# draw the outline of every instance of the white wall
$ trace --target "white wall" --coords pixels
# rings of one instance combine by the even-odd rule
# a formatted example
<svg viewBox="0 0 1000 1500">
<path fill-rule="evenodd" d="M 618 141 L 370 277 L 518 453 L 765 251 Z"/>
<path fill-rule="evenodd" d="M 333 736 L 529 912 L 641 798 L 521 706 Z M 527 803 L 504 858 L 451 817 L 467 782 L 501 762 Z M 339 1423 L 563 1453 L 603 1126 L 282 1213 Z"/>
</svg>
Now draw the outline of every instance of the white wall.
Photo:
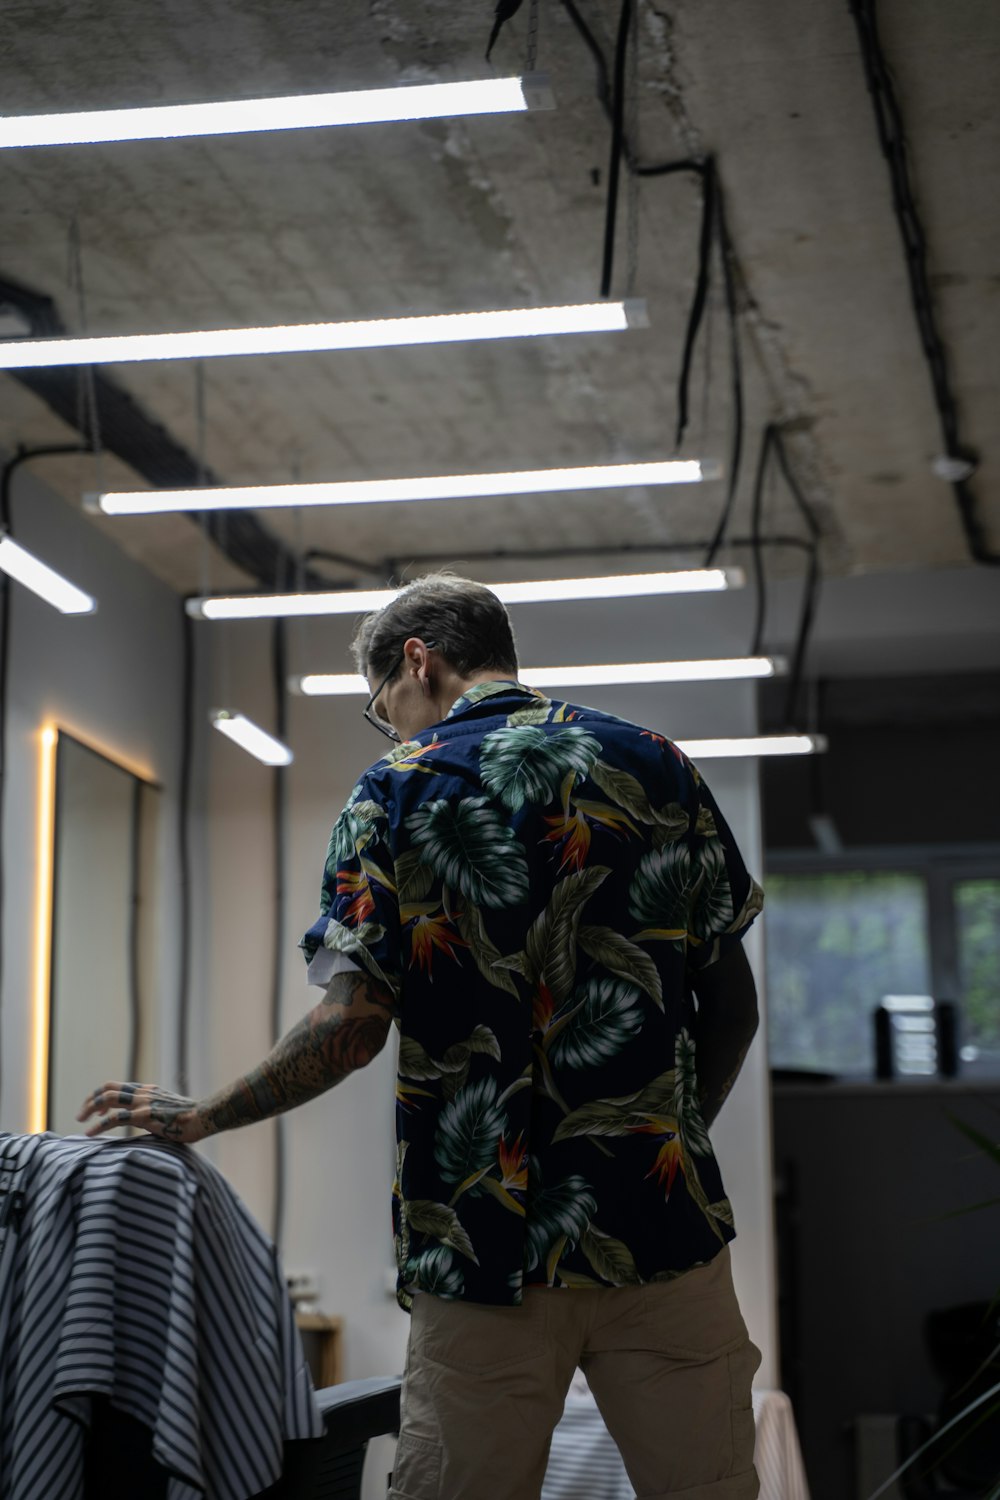
<svg viewBox="0 0 1000 1500">
<path fill-rule="evenodd" d="M 4 857 L 6 880 L 2 940 L 4 956 L 0 1128 L 18 1132 L 27 1124 L 35 904 L 38 733 L 44 722 L 56 724 L 130 762 L 142 765 L 166 788 L 160 806 L 167 836 L 161 840 L 162 925 L 168 933 L 177 929 L 177 871 L 174 829 L 180 748 L 181 615 L 178 597 L 128 558 L 77 511 L 51 492 L 41 479 L 45 459 L 21 468 L 13 483 L 14 535 L 99 600 L 99 611 L 91 617 L 64 617 L 17 585 L 12 585 L 9 717 L 7 728 Z M 171 996 L 176 992 L 176 944 L 162 944 L 160 991 Z M 172 1016 L 163 1014 L 165 1056 L 171 1058 Z"/>
<path fill-rule="evenodd" d="M 346 1317 L 346 1375 L 354 1377 L 401 1370 L 408 1323 L 384 1288 L 392 1260 L 389 1193 L 393 1160 L 393 1061 L 387 1050 L 370 1069 L 285 1119 L 287 1198 L 284 1256 L 286 1268 L 317 1273 L 323 1309 Z M 209 782 L 210 879 L 204 899 L 206 987 L 197 1040 L 195 1087 L 215 1087 L 258 1062 L 269 1044 L 268 1013 L 274 920 L 271 774 L 221 738 L 211 737 Z M 290 700 L 288 737 L 297 758 L 287 774 L 290 801 L 283 1015 L 288 1026 L 313 1003 L 295 944 L 318 912 L 319 883 L 330 827 L 362 769 L 382 752 L 379 740 L 361 718 L 361 699 Z M 747 650 L 747 602 L 687 599 L 586 606 L 522 606 L 513 614 L 523 663 L 666 658 L 677 655 L 731 655 Z M 720 1118 L 716 1139 L 724 1177 L 736 1211 L 735 1275 L 751 1334 L 764 1353 L 760 1383 L 777 1384 L 769 1106 L 763 1026 L 733 1096 Z M 659 727 L 676 738 L 755 731 L 754 690 L 747 684 L 701 684 L 674 688 L 593 689 L 578 696 L 600 708 Z M 199 654 L 212 664 L 213 697 L 274 727 L 274 702 L 269 659 L 270 625 L 198 625 Z M 217 1139 L 212 1156 L 266 1225 L 271 1219 L 275 1127 L 269 1123 Z M 706 763 L 703 768 L 754 873 L 761 869 L 758 779 L 754 761 Z M 348 670 L 349 621 L 295 623 L 288 634 L 291 671 Z M 763 988 L 760 940 L 755 934 L 748 951 Z"/>
</svg>

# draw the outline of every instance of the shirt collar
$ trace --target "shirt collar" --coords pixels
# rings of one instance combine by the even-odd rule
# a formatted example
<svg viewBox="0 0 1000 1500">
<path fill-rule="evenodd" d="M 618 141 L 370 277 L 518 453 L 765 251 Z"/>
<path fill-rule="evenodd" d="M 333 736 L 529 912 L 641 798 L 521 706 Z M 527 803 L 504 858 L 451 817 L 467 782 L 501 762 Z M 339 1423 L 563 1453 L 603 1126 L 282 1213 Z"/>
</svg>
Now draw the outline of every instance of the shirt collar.
<svg viewBox="0 0 1000 1500">
<path fill-rule="evenodd" d="M 542 698 L 544 695 L 512 679 L 500 679 L 486 681 L 475 684 L 455 701 L 445 718 L 450 719 L 485 700 L 497 695 L 514 693 L 530 698 Z"/>
</svg>

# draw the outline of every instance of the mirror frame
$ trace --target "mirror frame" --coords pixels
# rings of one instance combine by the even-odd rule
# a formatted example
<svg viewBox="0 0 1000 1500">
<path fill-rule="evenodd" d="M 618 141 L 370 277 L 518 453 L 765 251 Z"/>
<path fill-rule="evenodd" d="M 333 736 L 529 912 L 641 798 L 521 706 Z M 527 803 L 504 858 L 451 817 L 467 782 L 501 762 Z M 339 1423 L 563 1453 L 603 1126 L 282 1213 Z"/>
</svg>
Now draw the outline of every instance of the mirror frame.
<svg viewBox="0 0 1000 1500">
<path fill-rule="evenodd" d="M 34 1041 L 29 1094 L 29 1132 L 51 1130 L 51 1105 L 53 1074 L 52 1034 L 55 1017 L 54 975 L 58 909 L 57 882 L 57 847 L 61 781 L 65 774 L 65 756 L 59 749 L 70 744 L 109 763 L 132 779 L 127 963 L 129 1032 L 126 1059 L 129 1077 L 135 1072 L 141 1041 L 141 998 L 139 974 L 138 886 L 143 854 L 141 809 L 144 791 L 163 792 L 163 786 L 153 774 L 112 750 L 55 722 L 41 727 L 37 822 L 36 962 L 35 967 Z"/>
</svg>

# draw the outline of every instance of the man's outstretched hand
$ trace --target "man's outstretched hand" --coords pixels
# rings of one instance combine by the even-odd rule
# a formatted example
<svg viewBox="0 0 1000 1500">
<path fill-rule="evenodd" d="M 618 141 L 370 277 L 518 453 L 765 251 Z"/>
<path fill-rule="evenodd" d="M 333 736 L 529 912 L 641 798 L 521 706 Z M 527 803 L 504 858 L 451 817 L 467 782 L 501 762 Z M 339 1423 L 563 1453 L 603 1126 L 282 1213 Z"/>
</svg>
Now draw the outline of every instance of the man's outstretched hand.
<svg viewBox="0 0 1000 1500">
<path fill-rule="evenodd" d="M 76 1119 L 82 1122 L 94 1119 L 85 1132 L 93 1137 L 120 1126 L 144 1129 L 156 1137 L 189 1145 L 222 1131 L 269 1119 L 319 1096 L 368 1063 L 384 1047 L 395 1003 L 390 987 L 357 970 L 333 976 L 322 1000 L 279 1041 L 261 1064 L 209 1098 L 198 1100 L 178 1096 L 156 1086 L 117 1082 L 107 1082 L 86 1099 Z"/>
<path fill-rule="evenodd" d="M 76 1119 L 82 1122 L 94 1119 L 85 1131 L 88 1136 L 96 1136 L 120 1126 L 142 1129 L 157 1137 L 174 1142 L 191 1144 L 203 1139 L 211 1133 L 198 1108 L 198 1101 L 173 1094 L 156 1086 L 122 1082 L 107 1082 L 86 1099 Z"/>
</svg>

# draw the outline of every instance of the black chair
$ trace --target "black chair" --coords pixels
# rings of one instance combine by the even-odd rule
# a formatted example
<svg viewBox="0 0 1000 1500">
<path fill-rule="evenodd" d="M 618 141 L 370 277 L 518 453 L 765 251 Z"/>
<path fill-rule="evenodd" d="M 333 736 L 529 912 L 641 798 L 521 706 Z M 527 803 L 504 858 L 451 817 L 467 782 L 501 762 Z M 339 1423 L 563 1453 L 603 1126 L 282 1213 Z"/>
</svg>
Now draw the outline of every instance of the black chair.
<svg viewBox="0 0 1000 1500">
<path fill-rule="evenodd" d="M 903 1463 L 940 1430 L 1000 1381 L 1000 1315 L 987 1303 L 972 1303 L 930 1313 L 924 1325 L 925 1344 L 945 1389 L 935 1422 L 916 1416 L 902 1416 L 897 1423 L 899 1462 Z M 1000 1481 L 1000 1403 L 996 1398 L 977 1407 L 899 1477 L 898 1485 L 906 1500 L 982 1500 Z"/>
<path fill-rule="evenodd" d="M 373 1437 L 397 1434 L 399 1429 L 401 1378 L 374 1377 L 347 1382 L 317 1391 L 317 1398 L 326 1423 L 324 1436 L 315 1440 L 287 1444 L 285 1471 L 281 1481 L 265 1493 L 266 1500 L 360 1500 L 362 1474 L 368 1444 Z"/>
<path fill-rule="evenodd" d="M 316 1392 L 325 1423 L 325 1434 L 319 1439 L 286 1443 L 283 1479 L 252 1500 L 359 1500 L 366 1450 L 371 1438 L 399 1432 L 401 1379 L 378 1377 L 347 1382 Z M 85 1456 L 84 1496 L 89 1500 L 166 1500 L 168 1474 L 152 1460 L 149 1429 L 101 1400 L 96 1400 Z"/>
</svg>

